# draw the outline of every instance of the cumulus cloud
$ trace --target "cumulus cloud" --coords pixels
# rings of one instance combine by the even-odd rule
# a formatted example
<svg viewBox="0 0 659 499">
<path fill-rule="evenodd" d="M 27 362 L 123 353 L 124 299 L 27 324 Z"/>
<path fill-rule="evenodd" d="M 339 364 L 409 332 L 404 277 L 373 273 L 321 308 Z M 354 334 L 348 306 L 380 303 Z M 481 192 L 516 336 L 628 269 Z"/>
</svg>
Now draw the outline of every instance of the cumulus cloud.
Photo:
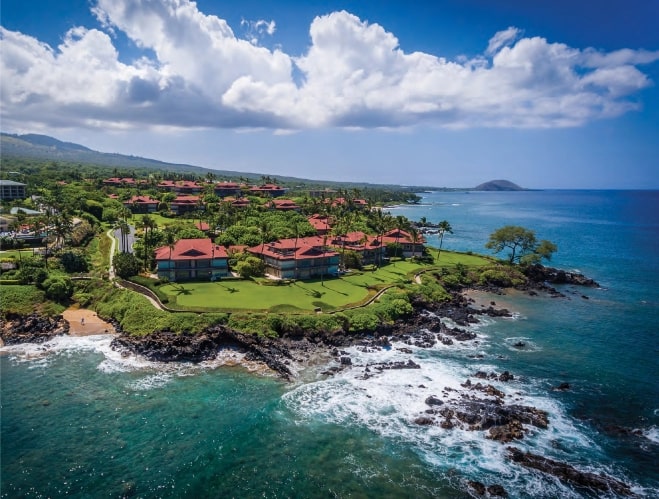
<svg viewBox="0 0 659 499">
<path fill-rule="evenodd" d="M 275 21 L 243 21 L 248 39 L 238 38 L 225 20 L 199 11 L 196 3 L 186 0 L 98 0 L 93 9 L 101 29 L 72 28 L 56 49 L 30 36 L 0 28 L 2 117 L 6 123 L 123 128 L 157 126 L 192 127 L 270 128 L 281 131 L 314 127 L 391 128 L 428 124 L 447 127 L 553 127 L 576 126 L 598 119 L 617 116 L 636 108 L 635 94 L 652 83 L 637 66 L 659 61 L 659 52 L 625 49 L 607 53 L 590 48 L 577 49 L 539 37 L 521 37 L 521 31 L 513 26 L 493 35 L 481 56 L 452 60 L 422 52 L 405 53 L 394 35 L 378 24 L 365 22 L 344 10 L 315 18 L 309 29 L 311 43 L 305 54 L 292 55 L 260 46 L 260 38 L 275 34 Z M 137 45 L 155 56 L 122 63 L 110 35 L 120 30 Z"/>
</svg>

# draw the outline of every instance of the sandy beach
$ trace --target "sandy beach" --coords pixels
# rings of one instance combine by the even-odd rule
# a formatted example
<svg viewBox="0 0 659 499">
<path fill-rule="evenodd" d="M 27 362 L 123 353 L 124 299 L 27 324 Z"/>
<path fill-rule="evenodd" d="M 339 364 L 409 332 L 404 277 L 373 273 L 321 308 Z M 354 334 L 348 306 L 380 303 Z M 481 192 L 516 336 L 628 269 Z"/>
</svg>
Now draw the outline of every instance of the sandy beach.
<svg viewBox="0 0 659 499">
<path fill-rule="evenodd" d="M 70 308 L 63 312 L 63 317 L 70 323 L 69 336 L 85 336 L 101 334 L 112 334 L 116 332 L 112 324 L 100 319 L 94 311 L 86 309 Z"/>
</svg>

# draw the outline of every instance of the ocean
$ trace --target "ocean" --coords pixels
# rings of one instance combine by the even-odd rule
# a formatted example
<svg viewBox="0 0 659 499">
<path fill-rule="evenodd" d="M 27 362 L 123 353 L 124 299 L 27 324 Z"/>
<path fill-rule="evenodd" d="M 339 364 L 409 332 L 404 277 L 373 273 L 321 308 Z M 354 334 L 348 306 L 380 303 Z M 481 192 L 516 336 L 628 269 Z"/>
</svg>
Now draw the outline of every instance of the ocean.
<svg viewBox="0 0 659 499">
<path fill-rule="evenodd" d="M 426 192 L 420 205 L 391 208 L 392 214 L 436 222 L 447 219 L 455 232 L 444 237 L 444 249 L 485 253 L 484 245 L 493 229 L 510 224 L 525 226 L 559 246 L 551 265 L 583 273 L 599 282 L 602 288 L 558 287 L 567 297 L 530 296 L 520 293 L 489 297 L 514 312 L 513 318 L 488 318 L 473 327 L 476 340 L 428 348 L 396 345 L 374 352 L 348 348 L 354 367 L 329 378 L 319 373 L 327 366 L 303 368 L 293 384 L 236 364 L 240 355 L 230 352 L 215 361 L 198 364 L 160 364 L 118 354 L 110 349 L 110 336 L 61 337 L 42 345 L 5 347 L 1 354 L 1 432 L 0 497 L 392 497 L 475 497 L 468 481 L 503 485 L 510 497 L 602 497 L 601 493 L 585 490 L 520 466 L 505 457 L 509 445 L 567 463 L 583 471 L 607 474 L 628 484 L 638 496 L 659 497 L 659 353 L 656 330 L 659 323 L 659 191 L 526 191 L 522 192 Z M 513 382 L 490 382 L 513 400 L 548 411 L 548 429 L 531 428 L 525 438 L 506 445 L 484 438 L 484 432 L 417 425 L 413 420 L 426 409 L 425 397 L 458 387 L 478 371 L 514 374 Z M 386 370 L 365 380 L 360 364 L 413 359 L 421 369 Z M 437 236 L 428 236 L 430 244 L 438 245 Z M 552 389 L 567 382 L 570 390 Z"/>
</svg>

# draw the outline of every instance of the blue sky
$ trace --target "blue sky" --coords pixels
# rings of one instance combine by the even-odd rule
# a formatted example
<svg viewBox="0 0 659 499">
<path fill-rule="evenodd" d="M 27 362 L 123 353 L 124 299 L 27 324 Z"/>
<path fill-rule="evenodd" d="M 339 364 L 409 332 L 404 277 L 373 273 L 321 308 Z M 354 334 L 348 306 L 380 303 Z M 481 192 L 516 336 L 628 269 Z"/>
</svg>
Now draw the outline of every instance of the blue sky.
<svg viewBox="0 0 659 499">
<path fill-rule="evenodd" d="M 438 0 L 430 2 L 376 1 L 258 1 L 225 2 L 210 0 L 65 0 L 2 0 L 1 116 L 3 132 L 42 133 L 100 150 L 223 169 L 321 179 L 457 187 L 467 187 L 500 177 L 530 188 L 659 188 L 659 33 L 659 2 L 654 0 L 600 1 Z"/>
</svg>

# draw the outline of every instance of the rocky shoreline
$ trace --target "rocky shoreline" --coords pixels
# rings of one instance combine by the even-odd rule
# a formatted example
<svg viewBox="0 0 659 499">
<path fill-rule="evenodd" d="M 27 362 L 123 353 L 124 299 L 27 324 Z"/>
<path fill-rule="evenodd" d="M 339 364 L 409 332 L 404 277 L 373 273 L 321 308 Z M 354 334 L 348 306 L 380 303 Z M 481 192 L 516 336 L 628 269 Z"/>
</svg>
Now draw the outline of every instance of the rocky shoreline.
<svg viewBox="0 0 659 499">
<path fill-rule="evenodd" d="M 332 376 L 348 368 L 360 372 L 362 379 L 368 379 L 390 369 L 420 369 L 413 360 L 355 365 L 345 348 L 356 347 L 363 351 L 391 348 L 392 342 L 422 348 L 431 348 L 439 343 L 449 346 L 456 342 L 475 341 L 477 335 L 465 327 L 478 322 L 480 316 L 511 317 L 510 310 L 495 307 L 493 302 L 488 306 L 474 307 L 474 301 L 460 290 L 452 293 L 450 302 L 432 303 L 420 300 L 413 302 L 413 314 L 392 324 L 381 324 L 373 331 L 352 332 L 338 331 L 329 334 L 305 335 L 303 331 L 283 331 L 280 338 L 268 338 L 239 332 L 224 326 L 211 327 L 199 334 L 177 334 L 166 331 L 157 331 L 145 336 L 122 335 L 119 323 L 113 322 L 119 334 L 112 340 L 111 347 L 125 355 L 137 354 L 153 361 L 166 362 L 197 362 L 214 359 L 222 349 L 235 349 L 244 353 L 246 360 L 261 362 L 286 381 L 295 379 L 295 365 L 303 365 L 313 358 L 333 359 L 321 375 Z M 550 423 L 548 413 L 536 408 L 509 401 L 505 394 L 490 382 L 513 382 L 515 376 L 506 371 L 501 373 L 476 372 L 462 384 L 460 391 L 450 387 L 436 388 L 437 392 L 424 398 L 426 409 L 415 418 L 413 423 L 422 426 L 438 426 L 448 431 L 455 429 L 483 432 L 485 438 L 505 444 L 524 438 L 529 432 L 546 429 Z M 632 495 L 629 486 L 610 477 L 580 471 L 570 465 L 507 447 L 508 458 L 522 466 L 546 473 L 574 486 L 623 495 Z M 32 314 L 26 317 L 12 316 L 0 324 L 0 335 L 6 344 L 30 342 L 44 342 L 59 334 L 68 334 L 68 322 L 61 317 L 49 319 Z M 528 269 L 528 282 L 518 288 L 532 295 L 542 291 L 550 296 L 564 296 L 549 283 L 596 287 L 597 283 L 581 275 L 543 267 Z M 476 495 L 507 496 L 505 488 L 498 484 L 486 485 L 475 481 L 467 481 L 467 488 Z M 504 290 L 492 285 L 478 289 L 492 293 L 503 294 Z M 411 347 L 397 346 L 398 350 L 412 354 Z M 570 389 L 568 385 L 557 389 Z"/>
</svg>

